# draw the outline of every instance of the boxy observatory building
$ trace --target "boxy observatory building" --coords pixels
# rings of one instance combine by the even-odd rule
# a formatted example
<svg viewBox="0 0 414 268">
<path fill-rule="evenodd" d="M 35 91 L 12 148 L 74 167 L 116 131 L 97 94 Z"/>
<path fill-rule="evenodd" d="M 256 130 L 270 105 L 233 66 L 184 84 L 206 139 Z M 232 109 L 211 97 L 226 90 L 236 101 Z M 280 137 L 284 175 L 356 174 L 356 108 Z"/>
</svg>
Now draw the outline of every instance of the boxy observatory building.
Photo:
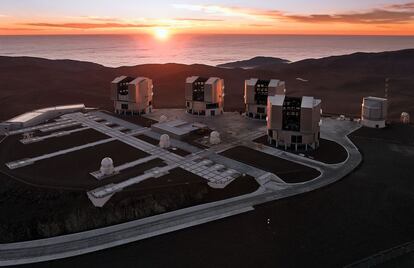
<svg viewBox="0 0 414 268">
<path fill-rule="evenodd" d="M 223 113 L 224 103 L 224 80 L 216 77 L 206 78 L 195 76 L 186 78 L 185 90 L 185 94 L 186 108 L 187 113 L 195 115 L 208 116 L 213 116 L 218 115 Z"/>
<path fill-rule="evenodd" d="M 115 113 L 122 114 L 137 115 L 149 113 L 152 111 L 153 89 L 153 84 L 151 79 L 143 77 L 139 77 L 135 78 L 126 76 L 121 76 L 114 79 L 111 84 L 111 99 L 114 103 L 114 107 Z"/>
<path fill-rule="evenodd" d="M 268 138 L 270 144 L 284 147 L 285 149 L 300 150 L 307 150 L 311 148 L 315 149 L 319 147 L 321 110 L 321 100 L 306 96 L 300 97 L 291 97 L 283 95 L 268 96 L 267 112 L 268 116 L 267 122 Z"/>
<path fill-rule="evenodd" d="M 257 119 L 266 119 L 267 113 L 267 108 L 266 110 L 268 96 L 279 95 L 284 95 L 286 92 L 285 83 L 286 82 L 274 79 L 270 80 L 261 80 L 254 78 L 249 79 L 251 80 L 246 80 L 245 83 L 244 97 L 246 109 L 246 116 Z"/>
</svg>

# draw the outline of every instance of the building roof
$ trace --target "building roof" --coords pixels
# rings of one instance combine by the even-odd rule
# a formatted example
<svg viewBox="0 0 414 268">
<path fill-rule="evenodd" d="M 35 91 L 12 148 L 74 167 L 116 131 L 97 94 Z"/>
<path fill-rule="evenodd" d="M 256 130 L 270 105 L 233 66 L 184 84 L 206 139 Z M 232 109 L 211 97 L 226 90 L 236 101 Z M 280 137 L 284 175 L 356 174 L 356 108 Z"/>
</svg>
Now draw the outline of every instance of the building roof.
<svg viewBox="0 0 414 268">
<path fill-rule="evenodd" d="M 364 97 L 364 100 L 369 100 L 381 102 L 387 101 L 387 99 L 385 98 L 383 98 L 370 96 L 368 97 Z"/>
<path fill-rule="evenodd" d="M 269 80 L 264 79 L 250 78 L 249 80 L 245 80 L 246 85 L 251 86 L 255 86 L 258 84 L 266 84 L 266 86 L 271 87 L 276 87 L 280 85 L 285 83 L 286 82 L 277 79 L 273 79 Z"/>
<path fill-rule="evenodd" d="M 248 80 L 245 80 L 246 85 L 249 86 L 255 86 L 258 80 L 259 79 L 253 78 L 252 78 Z"/>
<path fill-rule="evenodd" d="M 220 80 L 220 78 L 215 77 L 211 77 L 204 83 L 208 84 L 212 84 L 216 82 L 218 80 Z"/>
<path fill-rule="evenodd" d="M 177 119 L 172 121 L 161 123 L 157 123 L 152 125 L 152 127 L 156 129 L 160 129 L 169 133 L 179 136 L 185 135 L 200 128 L 205 127 L 205 125 L 199 124 L 195 124 L 180 120 Z"/>
<path fill-rule="evenodd" d="M 112 83 L 117 84 L 121 82 L 122 81 L 128 77 L 126 76 L 118 76 L 120 77 L 116 77 L 112 82 Z"/>
<path fill-rule="evenodd" d="M 313 108 L 314 106 L 314 98 L 312 97 L 306 96 L 304 96 L 302 97 L 301 108 Z"/>
<path fill-rule="evenodd" d="M 285 83 L 284 82 L 277 79 L 274 79 L 270 80 L 270 81 L 268 86 L 271 87 L 276 87 L 280 85 L 281 83 Z"/>
<path fill-rule="evenodd" d="M 284 95 L 275 95 L 273 96 L 268 96 L 268 100 L 271 105 L 276 106 L 283 106 L 284 101 L 286 96 Z"/>
<path fill-rule="evenodd" d="M 130 84 L 134 84 L 136 85 L 143 81 L 149 79 L 145 77 L 138 77 L 136 78 L 129 83 Z"/>
<path fill-rule="evenodd" d="M 307 96 L 303 96 L 302 99 L 301 108 L 313 108 L 320 104 L 321 102 L 321 100 L 320 99 L 316 99 L 313 97 Z"/>
<path fill-rule="evenodd" d="M 15 117 L 7 121 L 7 122 L 14 123 L 21 123 L 29 121 L 43 114 L 43 112 L 33 111 L 32 112 L 28 112 Z"/>
<path fill-rule="evenodd" d="M 29 121 L 37 117 L 53 111 L 62 111 L 60 112 L 75 110 L 80 110 L 85 109 L 85 105 L 83 104 L 77 104 L 73 105 L 69 105 L 52 107 L 37 110 L 29 112 L 23 114 L 6 121 L 6 122 L 13 123 L 24 123 Z"/>
<path fill-rule="evenodd" d="M 186 79 L 186 83 L 191 83 L 191 84 L 195 82 L 199 77 L 197 76 L 190 76 L 192 77 L 187 77 Z"/>
</svg>

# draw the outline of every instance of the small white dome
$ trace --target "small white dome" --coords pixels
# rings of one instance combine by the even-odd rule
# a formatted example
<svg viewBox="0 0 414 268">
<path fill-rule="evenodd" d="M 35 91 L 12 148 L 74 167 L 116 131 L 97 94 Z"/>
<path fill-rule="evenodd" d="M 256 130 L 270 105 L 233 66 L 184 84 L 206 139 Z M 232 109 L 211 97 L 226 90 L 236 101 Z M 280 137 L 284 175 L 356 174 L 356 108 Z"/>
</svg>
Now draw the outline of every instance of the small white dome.
<svg viewBox="0 0 414 268">
<path fill-rule="evenodd" d="M 165 134 L 163 134 L 163 136 L 162 134 L 160 138 L 160 142 L 159 144 L 161 148 L 169 148 L 170 146 L 170 139 L 169 135 Z"/>
<path fill-rule="evenodd" d="M 102 166 L 113 166 L 113 160 L 111 158 L 107 157 L 106 156 L 103 160 L 102 158 L 101 165 Z"/>
<path fill-rule="evenodd" d="M 215 131 L 213 131 L 212 133 L 211 131 L 210 138 L 210 143 L 215 145 L 221 143 L 221 140 L 219 132 Z"/>
<path fill-rule="evenodd" d="M 114 173 L 114 169 L 113 160 L 111 158 L 107 157 L 106 156 L 103 160 L 102 158 L 100 170 L 104 175 L 110 175 Z"/>
</svg>

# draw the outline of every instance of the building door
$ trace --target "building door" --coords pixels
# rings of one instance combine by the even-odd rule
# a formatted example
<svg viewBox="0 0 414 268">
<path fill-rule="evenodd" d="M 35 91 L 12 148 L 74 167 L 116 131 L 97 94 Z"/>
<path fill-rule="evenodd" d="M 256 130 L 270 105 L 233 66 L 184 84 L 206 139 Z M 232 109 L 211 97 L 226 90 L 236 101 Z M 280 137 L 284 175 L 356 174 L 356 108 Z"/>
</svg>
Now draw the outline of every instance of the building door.
<svg viewBox="0 0 414 268">
<path fill-rule="evenodd" d="M 211 110 L 210 112 L 211 116 L 215 116 L 215 110 Z"/>
</svg>

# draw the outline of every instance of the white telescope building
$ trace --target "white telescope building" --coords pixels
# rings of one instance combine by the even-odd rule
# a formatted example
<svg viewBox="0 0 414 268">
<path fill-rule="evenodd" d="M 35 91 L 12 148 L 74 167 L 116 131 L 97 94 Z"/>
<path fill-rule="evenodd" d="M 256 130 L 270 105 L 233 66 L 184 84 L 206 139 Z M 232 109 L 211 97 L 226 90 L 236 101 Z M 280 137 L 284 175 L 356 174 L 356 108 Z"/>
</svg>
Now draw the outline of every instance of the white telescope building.
<svg viewBox="0 0 414 268">
<path fill-rule="evenodd" d="M 254 78 L 249 79 L 251 80 L 245 80 L 245 84 L 244 97 L 246 109 L 246 116 L 252 118 L 261 119 L 265 120 L 267 115 L 266 109 L 268 96 L 279 95 L 284 95 L 286 92 L 285 83 L 286 82 L 274 79 L 270 80 L 261 80 Z"/>
<path fill-rule="evenodd" d="M 271 144 L 293 150 L 307 150 L 311 148 L 316 149 L 319 145 L 320 134 L 321 100 L 306 96 L 300 97 L 291 97 L 283 95 L 277 95 L 273 96 L 269 96 L 267 110 L 268 117 L 267 121 L 268 139 Z"/>
<path fill-rule="evenodd" d="M 126 76 L 121 76 L 114 79 L 111 84 L 111 100 L 114 101 L 114 105 L 115 113 L 121 114 L 136 115 L 144 114 L 152 112 L 153 88 L 153 84 L 151 79 L 143 77 L 139 77 L 135 78 Z"/>
<path fill-rule="evenodd" d="M 374 97 L 365 97 L 363 99 L 361 117 L 361 125 L 372 128 L 383 128 L 386 126 L 386 122 L 388 110 L 388 100 L 384 98 Z"/>
<path fill-rule="evenodd" d="M 205 116 L 213 116 L 218 115 L 223 113 L 224 105 L 224 80 L 216 77 L 205 78 L 196 76 L 186 78 L 185 91 L 186 111 L 191 114 Z"/>
</svg>

